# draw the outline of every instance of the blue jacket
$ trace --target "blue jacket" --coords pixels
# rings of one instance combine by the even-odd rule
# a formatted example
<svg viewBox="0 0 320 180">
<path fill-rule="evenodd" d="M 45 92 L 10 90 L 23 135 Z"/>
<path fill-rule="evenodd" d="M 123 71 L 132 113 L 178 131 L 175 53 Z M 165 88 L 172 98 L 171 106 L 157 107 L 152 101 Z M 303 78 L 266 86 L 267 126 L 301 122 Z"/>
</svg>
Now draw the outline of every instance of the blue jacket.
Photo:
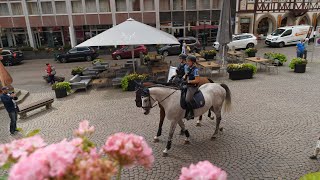
<svg viewBox="0 0 320 180">
<path fill-rule="evenodd" d="M 195 77 L 198 76 L 199 76 L 198 70 L 199 71 L 197 67 L 193 66 L 193 67 L 190 68 L 189 66 L 188 71 L 188 80 L 195 80 Z"/>
<path fill-rule="evenodd" d="M 10 96 L 6 94 L 2 94 L 0 97 L 1 100 L 4 105 L 4 106 L 8 112 L 8 113 L 16 111 L 15 106 L 13 102 L 13 98 Z"/>
</svg>

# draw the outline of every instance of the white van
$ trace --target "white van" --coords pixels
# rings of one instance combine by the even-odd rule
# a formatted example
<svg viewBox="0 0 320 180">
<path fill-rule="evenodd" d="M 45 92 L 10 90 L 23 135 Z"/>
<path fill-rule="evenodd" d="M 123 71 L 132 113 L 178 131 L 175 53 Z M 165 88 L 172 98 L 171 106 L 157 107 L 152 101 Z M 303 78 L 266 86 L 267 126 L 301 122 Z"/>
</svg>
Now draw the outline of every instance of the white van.
<svg viewBox="0 0 320 180">
<path fill-rule="evenodd" d="M 277 29 L 270 35 L 268 35 L 264 43 L 270 46 L 275 46 L 282 47 L 286 45 L 297 44 L 298 42 L 303 40 L 308 37 L 310 40 L 310 37 L 313 33 L 313 27 L 308 25 L 300 25 L 296 26 L 293 26 L 281 27 Z"/>
</svg>

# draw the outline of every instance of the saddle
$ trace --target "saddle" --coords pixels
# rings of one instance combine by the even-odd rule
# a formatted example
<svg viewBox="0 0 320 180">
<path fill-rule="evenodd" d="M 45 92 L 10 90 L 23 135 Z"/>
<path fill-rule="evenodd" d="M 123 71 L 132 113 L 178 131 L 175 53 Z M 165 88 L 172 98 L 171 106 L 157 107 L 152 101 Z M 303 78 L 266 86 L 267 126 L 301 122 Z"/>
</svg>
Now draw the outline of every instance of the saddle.
<svg viewBox="0 0 320 180">
<path fill-rule="evenodd" d="M 191 101 L 190 102 L 191 105 L 193 109 L 197 109 L 203 107 L 205 104 L 205 100 L 202 92 L 198 90 L 194 95 Z M 180 105 L 182 109 L 186 110 L 187 108 L 186 98 L 187 88 L 183 88 L 181 91 Z"/>
</svg>

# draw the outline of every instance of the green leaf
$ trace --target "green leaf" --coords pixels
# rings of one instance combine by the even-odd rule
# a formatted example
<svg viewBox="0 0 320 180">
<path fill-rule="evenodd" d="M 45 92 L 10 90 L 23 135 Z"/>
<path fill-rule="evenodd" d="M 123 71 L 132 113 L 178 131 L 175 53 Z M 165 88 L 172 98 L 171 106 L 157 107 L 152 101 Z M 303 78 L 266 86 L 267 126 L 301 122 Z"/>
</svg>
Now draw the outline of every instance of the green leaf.
<svg viewBox="0 0 320 180">
<path fill-rule="evenodd" d="M 12 163 L 10 162 L 6 162 L 1 168 L 5 170 L 9 170 L 11 167 Z"/>
<path fill-rule="evenodd" d="M 26 137 L 30 137 L 34 136 L 40 132 L 40 129 L 36 129 L 32 131 L 27 134 Z"/>
<path fill-rule="evenodd" d="M 5 176 L 0 176 L 0 180 L 7 180 L 8 179 L 8 175 L 3 175 Z"/>
<path fill-rule="evenodd" d="M 299 180 L 319 180 L 320 178 L 320 172 L 315 172 L 313 173 L 309 173 L 301 177 Z"/>
</svg>

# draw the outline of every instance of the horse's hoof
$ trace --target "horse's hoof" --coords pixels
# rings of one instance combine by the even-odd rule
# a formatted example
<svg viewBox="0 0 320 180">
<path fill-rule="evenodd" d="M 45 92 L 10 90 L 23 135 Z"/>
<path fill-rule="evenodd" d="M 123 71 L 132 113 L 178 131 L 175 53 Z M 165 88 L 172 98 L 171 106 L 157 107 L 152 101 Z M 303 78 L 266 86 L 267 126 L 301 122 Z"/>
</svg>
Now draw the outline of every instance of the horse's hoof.
<svg viewBox="0 0 320 180">
<path fill-rule="evenodd" d="M 219 130 L 222 132 L 224 130 L 222 126 Z"/>
<path fill-rule="evenodd" d="M 212 138 L 211 136 L 211 141 L 217 140 L 215 139 L 218 137 L 213 136 Z"/>
<path fill-rule="evenodd" d="M 197 123 L 196 125 L 197 127 L 201 127 L 201 123 Z"/>
<path fill-rule="evenodd" d="M 164 153 L 163 151 L 163 157 L 167 157 L 168 155 L 168 153 Z"/>
<path fill-rule="evenodd" d="M 185 144 L 190 144 L 190 141 L 189 140 L 185 140 L 184 143 Z"/>
<path fill-rule="evenodd" d="M 154 139 L 153 142 L 155 143 L 159 142 L 159 141 L 158 137 L 157 139 Z"/>
</svg>

